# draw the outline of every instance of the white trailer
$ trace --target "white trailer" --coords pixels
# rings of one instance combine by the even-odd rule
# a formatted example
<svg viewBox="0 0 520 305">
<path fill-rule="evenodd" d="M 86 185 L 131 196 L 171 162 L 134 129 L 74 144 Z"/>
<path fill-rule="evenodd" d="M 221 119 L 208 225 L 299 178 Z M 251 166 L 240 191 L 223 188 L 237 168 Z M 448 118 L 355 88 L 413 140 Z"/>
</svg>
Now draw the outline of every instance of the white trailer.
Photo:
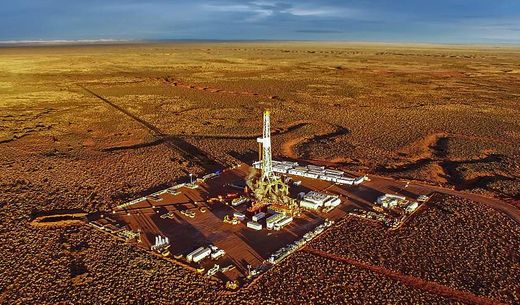
<svg viewBox="0 0 520 305">
<path fill-rule="evenodd" d="M 306 209 L 313 210 L 317 210 L 320 206 L 320 204 L 315 202 L 310 202 L 305 200 L 301 200 L 303 201 L 300 201 L 300 207 Z"/>
<path fill-rule="evenodd" d="M 339 197 L 331 196 L 324 202 L 324 206 L 327 207 L 335 207 L 337 206 L 341 203 L 341 199 Z"/>
<path fill-rule="evenodd" d="M 248 222 L 247 223 L 247 227 L 255 230 L 260 230 L 262 229 L 262 225 L 259 223 L 254 221 L 250 221 Z"/>
<path fill-rule="evenodd" d="M 281 219 L 285 217 L 285 215 L 283 214 L 278 213 L 271 216 L 266 219 L 266 225 L 267 229 L 272 229 L 275 223 Z"/>
<path fill-rule="evenodd" d="M 202 248 L 204 249 L 198 252 L 193 255 L 192 261 L 196 263 L 199 262 L 210 255 L 211 253 L 211 249 L 209 248 Z"/>
<path fill-rule="evenodd" d="M 274 224 L 274 228 L 275 230 L 279 230 L 283 228 L 285 226 L 293 221 L 293 217 L 289 216 L 285 216 Z"/>
<path fill-rule="evenodd" d="M 340 184 L 351 185 L 355 184 L 354 183 L 354 179 L 350 178 L 338 178 L 336 182 Z"/>
<path fill-rule="evenodd" d="M 234 212 L 233 215 L 235 217 L 241 221 L 243 221 L 245 219 L 245 215 L 242 213 L 238 212 Z"/>
<path fill-rule="evenodd" d="M 198 252 L 203 250 L 204 248 L 205 247 L 200 247 L 186 255 L 186 259 L 189 261 L 192 261 L 194 255 L 198 253 Z"/>
<path fill-rule="evenodd" d="M 252 216 L 252 220 L 256 222 L 257 222 L 261 219 L 265 217 L 267 215 L 263 212 L 260 212 Z"/>
</svg>

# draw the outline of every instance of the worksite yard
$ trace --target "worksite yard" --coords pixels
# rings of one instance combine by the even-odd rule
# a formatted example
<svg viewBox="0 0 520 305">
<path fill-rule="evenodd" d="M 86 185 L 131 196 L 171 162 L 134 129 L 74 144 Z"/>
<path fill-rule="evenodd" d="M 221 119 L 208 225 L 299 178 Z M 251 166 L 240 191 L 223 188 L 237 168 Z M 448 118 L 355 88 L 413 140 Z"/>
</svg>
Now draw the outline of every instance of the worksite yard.
<svg viewBox="0 0 520 305">
<path fill-rule="evenodd" d="M 267 230 L 264 225 L 261 231 L 246 227 L 246 223 L 253 213 L 247 211 L 249 204 L 245 203 L 235 206 L 231 205 L 231 199 L 249 195 L 241 187 L 255 173 L 255 169 L 245 163 L 232 168 L 226 169 L 219 174 L 195 183 L 196 187 L 192 187 L 188 184 L 171 192 L 162 192 L 133 201 L 133 204 L 113 211 L 104 215 L 141 234 L 139 246 L 149 250 L 156 236 L 168 237 L 170 242 L 169 258 L 190 266 L 195 270 L 203 268 L 205 272 L 217 264 L 221 267 L 234 266 L 231 270 L 217 273 L 217 277 L 224 281 L 244 280 L 250 269 L 260 266 L 277 250 L 303 237 L 305 233 L 309 232 L 328 219 L 339 221 L 355 208 L 371 210 L 377 197 L 389 191 L 405 193 L 411 198 L 416 198 L 427 191 L 426 189 L 405 190 L 403 183 L 396 182 L 392 184 L 381 180 L 365 182 L 361 185 L 351 186 L 340 185 L 326 181 L 291 175 L 285 175 L 292 179 L 291 192 L 292 197 L 296 198 L 300 192 L 318 191 L 327 194 L 338 195 L 342 202 L 340 206 L 328 212 L 303 210 L 301 216 L 279 231 Z M 196 263 L 186 261 L 185 256 L 196 248 L 214 245 L 226 252 L 225 256 L 215 260 L 208 258 Z M 248 215 L 246 219 L 234 225 L 223 221 L 224 217 L 236 212 Z M 193 217 L 188 216 L 185 212 L 192 212 Z"/>
<path fill-rule="evenodd" d="M 243 195 L 243 191 L 229 185 L 238 181 L 244 182 L 252 168 L 244 164 L 239 167 L 223 171 L 220 175 L 207 180 L 194 189 L 187 187 L 180 188 L 177 195 L 166 193 L 159 195 L 160 200 L 153 200 L 149 198 L 107 216 L 128 225 L 132 231 L 140 230 L 142 242 L 138 245 L 150 250 L 155 235 L 169 236 L 171 244 L 170 251 L 172 256 L 184 255 L 199 247 L 211 244 L 225 250 L 227 255 L 217 260 L 206 259 L 199 264 L 192 264 L 193 267 L 204 267 L 207 271 L 216 263 L 223 267 L 232 264 L 236 266 L 236 272 L 231 271 L 219 276 L 224 280 L 235 280 L 240 276 L 246 276 L 248 271 L 248 265 L 254 268 L 260 265 L 275 251 L 293 242 L 323 222 L 323 217 L 328 216 L 306 212 L 282 230 L 278 231 L 263 229 L 259 231 L 247 228 L 244 220 L 236 225 L 223 222 L 223 218 L 236 212 L 247 214 L 247 203 L 232 208 L 227 197 L 228 204 L 217 200 L 208 202 L 210 198 L 217 198 L 221 195 L 225 200 L 227 194 L 233 194 Z M 181 211 L 191 211 L 195 213 L 195 217 L 191 218 L 181 213 Z M 167 213 L 171 213 L 173 218 L 160 218 Z M 345 213 L 335 213 L 336 218 Z M 302 188 L 311 186 L 302 183 Z"/>
</svg>

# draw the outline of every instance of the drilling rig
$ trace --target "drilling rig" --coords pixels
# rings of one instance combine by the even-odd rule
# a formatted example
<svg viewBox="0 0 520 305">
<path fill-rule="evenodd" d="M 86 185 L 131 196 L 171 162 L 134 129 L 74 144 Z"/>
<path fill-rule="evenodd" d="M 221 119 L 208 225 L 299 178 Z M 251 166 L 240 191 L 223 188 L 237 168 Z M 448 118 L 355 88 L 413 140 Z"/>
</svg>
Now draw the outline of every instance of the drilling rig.
<svg viewBox="0 0 520 305">
<path fill-rule="evenodd" d="M 261 206 L 269 205 L 289 213 L 294 214 L 298 213 L 298 205 L 294 199 L 289 197 L 289 190 L 287 184 L 284 183 L 280 177 L 275 175 L 272 168 L 271 138 L 270 131 L 270 112 L 266 110 L 263 114 L 263 136 L 256 139 L 259 144 L 259 158 L 261 165 L 261 174 L 257 181 L 254 184 L 254 194 L 257 202 L 256 205 Z"/>
</svg>

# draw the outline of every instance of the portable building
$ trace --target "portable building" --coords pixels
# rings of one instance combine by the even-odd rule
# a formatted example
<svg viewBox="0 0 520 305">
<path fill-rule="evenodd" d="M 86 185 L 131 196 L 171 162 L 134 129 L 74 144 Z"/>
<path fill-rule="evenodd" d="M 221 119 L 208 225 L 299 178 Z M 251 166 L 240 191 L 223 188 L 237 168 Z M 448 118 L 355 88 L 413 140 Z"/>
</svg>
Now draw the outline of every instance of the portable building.
<svg viewBox="0 0 520 305">
<path fill-rule="evenodd" d="M 359 177 L 354 180 L 353 184 L 356 185 L 360 184 L 366 180 L 366 177 L 364 176 L 360 177 Z"/>
<path fill-rule="evenodd" d="M 210 255 L 212 259 L 218 259 L 220 257 L 225 255 L 225 251 L 222 249 L 218 249 L 215 251 L 211 252 L 211 255 Z"/>
<path fill-rule="evenodd" d="M 343 171 L 330 169 L 325 169 L 325 171 L 327 174 L 341 176 L 345 173 Z"/>
<path fill-rule="evenodd" d="M 315 179 L 318 178 L 318 174 L 313 174 L 315 173 L 306 172 L 308 173 L 303 173 L 303 175 L 302 176 Z"/>
<path fill-rule="evenodd" d="M 418 206 L 418 202 L 414 202 L 410 203 L 406 208 L 407 213 L 408 212 L 412 212 L 416 210 Z"/>
<path fill-rule="evenodd" d="M 306 167 L 310 170 L 320 170 L 320 171 L 325 169 L 325 167 L 323 166 L 309 165 Z"/>
</svg>

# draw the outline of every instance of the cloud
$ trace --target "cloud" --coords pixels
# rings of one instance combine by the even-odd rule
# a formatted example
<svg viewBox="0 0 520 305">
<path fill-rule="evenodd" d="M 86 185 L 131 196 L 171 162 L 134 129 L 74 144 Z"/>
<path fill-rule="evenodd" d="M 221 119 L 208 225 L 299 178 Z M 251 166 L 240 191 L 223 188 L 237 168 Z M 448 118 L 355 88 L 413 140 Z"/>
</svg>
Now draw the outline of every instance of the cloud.
<svg viewBox="0 0 520 305">
<path fill-rule="evenodd" d="M 308 29 L 304 29 L 302 30 L 298 30 L 294 31 L 297 33 L 314 34 L 337 34 L 344 33 L 344 31 L 336 30 L 332 30 Z"/>
<path fill-rule="evenodd" d="M 206 10 L 221 13 L 242 13 L 247 21 L 259 21 L 271 17 L 278 17 L 280 18 L 284 16 L 297 17 L 326 17 L 347 18 L 357 16 L 362 16 L 362 11 L 348 8 L 347 9 L 344 5 L 335 7 L 333 6 L 325 6 L 317 4 L 292 4 L 284 2 L 256 1 L 250 2 L 241 2 L 240 4 L 232 3 L 210 4 L 203 4 L 201 7 Z"/>
<path fill-rule="evenodd" d="M 337 14 L 337 11 L 331 9 L 315 8 L 291 8 L 280 12 L 291 14 L 295 16 L 333 16 Z"/>
<path fill-rule="evenodd" d="M 257 5 L 243 4 L 226 4 L 216 5 L 208 4 L 200 5 L 202 9 L 218 13 L 243 13 L 240 15 L 244 16 L 247 21 L 257 21 L 265 18 L 270 16 L 275 12 L 271 9 L 267 9 Z"/>
</svg>

